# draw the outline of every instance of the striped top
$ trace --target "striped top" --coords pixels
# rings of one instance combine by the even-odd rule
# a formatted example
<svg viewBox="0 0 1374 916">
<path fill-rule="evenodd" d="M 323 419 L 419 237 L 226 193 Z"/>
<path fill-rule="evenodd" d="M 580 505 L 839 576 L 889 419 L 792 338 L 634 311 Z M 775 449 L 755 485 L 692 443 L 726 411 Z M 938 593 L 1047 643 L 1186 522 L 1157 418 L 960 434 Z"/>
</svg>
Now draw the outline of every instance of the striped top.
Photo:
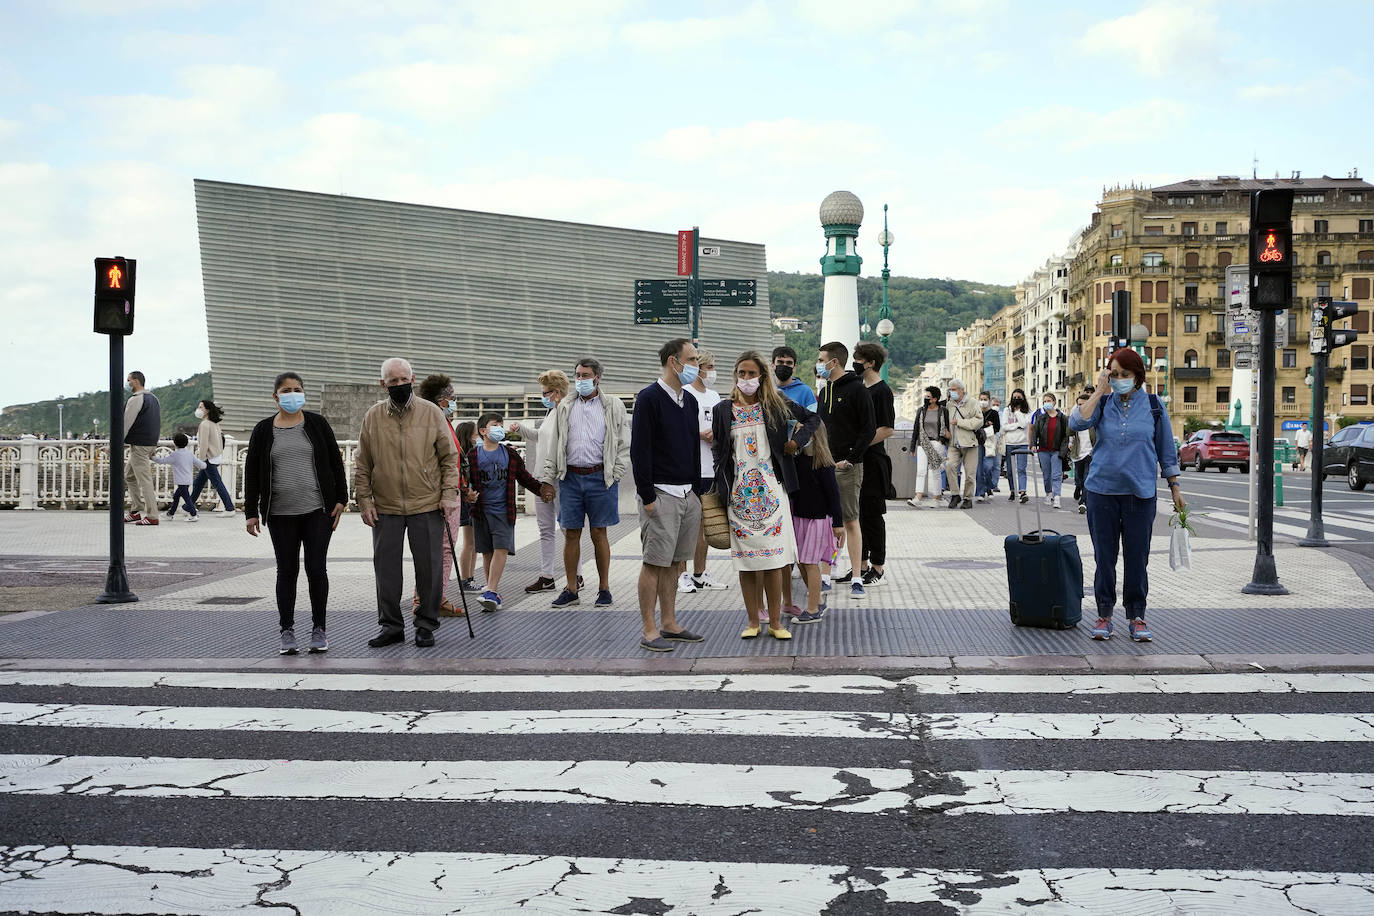
<svg viewBox="0 0 1374 916">
<path fill-rule="evenodd" d="M 313 460 L 313 448 L 302 423 L 291 427 L 273 427 L 274 438 L 271 454 L 271 515 L 302 515 L 324 508 Z"/>
</svg>

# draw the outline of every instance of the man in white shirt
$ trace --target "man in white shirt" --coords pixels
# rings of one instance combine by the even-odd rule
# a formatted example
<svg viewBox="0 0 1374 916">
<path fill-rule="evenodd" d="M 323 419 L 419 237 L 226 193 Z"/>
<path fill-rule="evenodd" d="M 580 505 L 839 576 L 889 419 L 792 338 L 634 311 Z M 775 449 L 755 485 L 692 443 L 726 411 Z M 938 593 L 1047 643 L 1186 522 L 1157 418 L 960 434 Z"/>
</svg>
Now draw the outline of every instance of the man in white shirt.
<svg viewBox="0 0 1374 916">
<path fill-rule="evenodd" d="M 699 373 L 689 387 L 697 402 L 700 433 L 701 470 L 700 478 L 693 488 L 699 497 L 709 491 L 714 483 L 714 461 L 712 445 L 712 410 L 723 398 L 713 387 L 717 380 L 714 357 L 710 351 L 698 350 Z M 699 531 L 693 566 L 690 571 L 684 570 L 679 578 L 678 593 L 688 594 L 707 589 L 728 589 L 729 585 L 713 578 L 706 570 L 707 548 L 704 526 Z"/>
<path fill-rule="evenodd" d="M 1306 421 L 1304 421 L 1300 429 L 1297 431 L 1295 439 L 1299 457 L 1298 467 L 1301 471 L 1306 469 L 1306 459 L 1310 449 L 1312 440 L 1312 434 Z"/>
</svg>

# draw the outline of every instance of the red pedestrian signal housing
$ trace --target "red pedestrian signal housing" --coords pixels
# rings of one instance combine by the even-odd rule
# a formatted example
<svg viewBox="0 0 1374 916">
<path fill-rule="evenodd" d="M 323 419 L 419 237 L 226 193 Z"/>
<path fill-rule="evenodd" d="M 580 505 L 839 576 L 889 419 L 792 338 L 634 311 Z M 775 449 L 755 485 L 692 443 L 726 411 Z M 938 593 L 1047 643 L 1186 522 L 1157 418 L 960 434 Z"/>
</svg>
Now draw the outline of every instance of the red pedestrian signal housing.
<svg viewBox="0 0 1374 916">
<path fill-rule="evenodd" d="M 1257 311 L 1279 311 L 1290 307 L 1293 296 L 1292 212 L 1293 190 L 1288 188 L 1257 190 L 1252 197 L 1249 239 L 1249 269 L 1251 286 L 1250 307 Z"/>
<path fill-rule="evenodd" d="M 95 258 L 94 332 L 105 334 L 129 335 L 133 333 L 136 269 L 136 260 L 121 257 Z"/>
</svg>

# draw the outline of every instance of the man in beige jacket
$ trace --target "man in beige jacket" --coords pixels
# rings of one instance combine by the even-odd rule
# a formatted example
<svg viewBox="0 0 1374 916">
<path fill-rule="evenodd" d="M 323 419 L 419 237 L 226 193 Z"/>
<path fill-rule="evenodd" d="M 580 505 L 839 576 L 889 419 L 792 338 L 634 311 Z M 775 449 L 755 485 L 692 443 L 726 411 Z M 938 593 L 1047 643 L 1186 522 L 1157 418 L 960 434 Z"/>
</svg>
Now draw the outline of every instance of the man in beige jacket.
<svg viewBox="0 0 1374 916">
<path fill-rule="evenodd" d="M 951 440 L 946 461 L 946 472 L 949 488 L 952 494 L 949 508 L 971 509 L 975 493 L 979 453 L 979 433 L 986 422 L 983 411 L 977 401 L 970 398 L 962 380 L 955 378 L 948 383 L 949 393 L 947 405 Z M 962 469 L 962 486 L 957 482 Z"/>
<path fill-rule="evenodd" d="M 416 590 L 421 603 L 415 611 L 415 644 L 420 647 L 433 646 L 442 594 L 442 550 L 444 534 L 444 511 L 457 506 L 459 480 L 454 441 L 442 410 L 436 404 L 412 395 L 413 371 L 407 360 L 394 357 L 381 364 L 381 384 L 388 397 L 368 410 L 363 420 L 355 459 L 354 490 L 364 523 L 373 529 L 374 568 L 380 631 L 368 644 L 375 649 L 404 641 L 404 619 L 401 612 L 403 539 L 408 541 L 415 568 Z"/>
</svg>

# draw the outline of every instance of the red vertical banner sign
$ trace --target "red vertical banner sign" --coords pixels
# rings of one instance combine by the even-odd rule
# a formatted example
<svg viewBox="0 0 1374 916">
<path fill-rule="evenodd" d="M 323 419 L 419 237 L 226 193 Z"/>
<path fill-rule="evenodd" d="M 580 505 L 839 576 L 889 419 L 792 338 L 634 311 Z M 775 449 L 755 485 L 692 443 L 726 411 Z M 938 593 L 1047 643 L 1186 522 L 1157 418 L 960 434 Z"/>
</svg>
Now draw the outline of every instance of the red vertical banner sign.
<svg viewBox="0 0 1374 916">
<path fill-rule="evenodd" d="M 695 253 L 693 245 L 693 230 L 680 230 L 677 235 L 678 240 L 677 251 L 677 275 L 682 276 L 692 276 Z"/>
</svg>

